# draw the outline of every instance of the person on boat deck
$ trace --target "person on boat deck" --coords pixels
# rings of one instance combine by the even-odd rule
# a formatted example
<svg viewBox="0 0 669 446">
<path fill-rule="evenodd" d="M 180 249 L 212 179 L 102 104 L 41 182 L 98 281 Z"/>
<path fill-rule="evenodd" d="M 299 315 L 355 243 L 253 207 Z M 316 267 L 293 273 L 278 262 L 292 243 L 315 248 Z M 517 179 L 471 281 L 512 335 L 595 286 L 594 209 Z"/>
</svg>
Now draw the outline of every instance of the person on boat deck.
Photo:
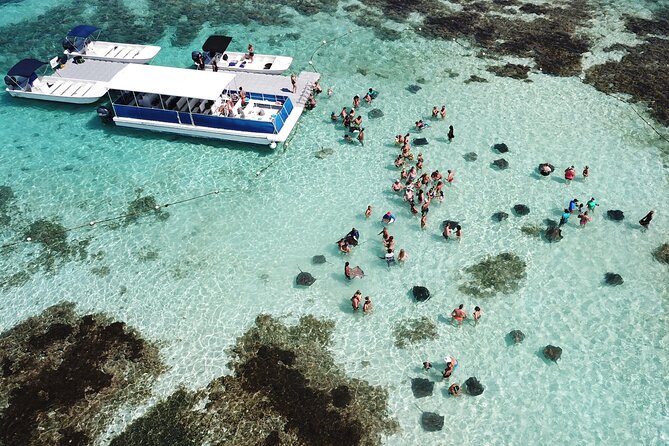
<svg viewBox="0 0 669 446">
<path fill-rule="evenodd" d="M 252 62 L 254 57 L 254 49 L 252 44 L 250 42 L 248 45 L 248 52 L 245 56 L 245 58 Z"/>
<path fill-rule="evenodd" d="M 218 67 L 215 59 L 212 59 L 211 64 L 213 72 L 217 72 L 218 71 Z"/>
<path fill-rule="evenodd" d="M 242 87 L 240 85 L 239 90 L 239 95 L 241 102 L 241 106 L 244 106 L 246 102 L 246 94 Z"/>
<path fill-rule="evenodd" d="M 204 59 L 201 53 L 198 53 L 196 63 L 198 65 L 198 69 L 203 70 L 205 66 Z"/>
</svg>

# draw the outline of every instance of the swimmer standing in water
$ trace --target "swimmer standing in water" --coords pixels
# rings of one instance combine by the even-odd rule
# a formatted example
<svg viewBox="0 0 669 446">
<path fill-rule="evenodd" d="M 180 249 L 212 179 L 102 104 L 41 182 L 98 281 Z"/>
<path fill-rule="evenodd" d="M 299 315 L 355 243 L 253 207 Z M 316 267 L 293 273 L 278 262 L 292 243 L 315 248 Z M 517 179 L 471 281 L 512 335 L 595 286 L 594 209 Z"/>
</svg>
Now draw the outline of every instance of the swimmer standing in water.
<svg viewBox="0 0 669 446">
<path fill-rule="evenodd" d="M 475 306 L 474 313 L 473 311 L 474 326 L 476 326 L 482 315 L 482 311 L 479 306 Z"/>
<path fill-rule="evenodd" d="M 463 309 L 464 305 L 460 304 L 458 308 L 454 309 L 451 314 L 452 318 L 452 320 L 457 322 L 460 327 L 461 327 L 463 322 L 468 316 L 465 310 Z"/>
<path fill-rule="evenodd" d="M 408 259 L 408 255 L 404 249 L 400 249 L 399 255 L 398 256 L 398 260 L 400 263 L 400 265 L 403 265 L 406 260 Z"/>
<path fill-rule="evenodd" d="M 362 298 L 362 294 L 360 290 L 357 290 L 351 299 L 352 307 L 355 312 L 359 309 L 360 302 Z"/>
<path fill-rule="evenodd" d="M 363 312 L 366 314 L 370 313 L 372 310 L 372 302 L 369 296 L 365 296 L 365 301 L 363 305 Z"/>
<path fill-rule="evenodd" d="M 372 206 L 370 205 L 369 204 L 365 212 L 365 217 L 368 218 L 372 215 Z"/>
</svg>

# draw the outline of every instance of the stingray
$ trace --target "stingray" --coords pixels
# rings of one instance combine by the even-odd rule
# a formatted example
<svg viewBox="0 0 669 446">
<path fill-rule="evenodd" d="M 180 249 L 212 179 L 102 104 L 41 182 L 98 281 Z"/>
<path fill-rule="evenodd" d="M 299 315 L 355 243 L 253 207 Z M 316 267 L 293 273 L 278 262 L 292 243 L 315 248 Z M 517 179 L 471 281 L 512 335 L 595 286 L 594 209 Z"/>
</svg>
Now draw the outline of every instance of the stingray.
<svg viewBox="0 0 669 446">
<path fill-rule="evenodd" d="M 316 280 L 310 273 L 306 272 L 304 272 L 300 270 L 300 272 L 297 276 L 296 278 L 296 282 L 298 285 L 305 286 L 311 286 Z"/>
<path fill-rule="evenodd" d="M 315 152 L 315 157 L 319 159 L 323 159 L 335 153 L 334 149 L 329 148 L 325 148 Z"/>
<path fill-rule="evenodd" d="M 493 144 L 493 149 L 494 149 L 500 153 L 507 153 L 509 150 L 508 146 L 504 143 Z"/>
<path fill-rule="evenodd" d="M 428 140 L 425 138 L 417 138 L 413 140 L 414 144 L 418 146 L 422 145 L 426 145 L 428 144 Z"/>
<path fill-rule="evenodd" d="M 466 161 L 476 161 L 478 157 L 478 155 L 474 152 L 469 152 L 463 156 Z"/>
<path fill-rule="evenodd" d="M 406 90 L 410 92 L 415 94 L 416 93 L 423 88 L 418 85 L 410 85 L 406 87 Z"/>
<path fill-rule="evenodd" d="M 372 109 L 368 114 L 369 118 L 371 118 L 371 119 L 383 117 L 384 115 L 383 111 L 379 109 Z"/>
<path fill-rule="evenodd" d="M 439 415 L 438 413 L 430 412 L 423 412 L 421 418 L 421 424 L 424 430 L 430 432 L 438 431 L 442 430 L 444 423 L 444 416 Z"/>
<path fill-rule="evenodd" d="M 322 264 L 326 263 L 326 257 L 323 255 L 316 255 L 312 257 L 312 263 L 315 264 Z"/>
</svg>

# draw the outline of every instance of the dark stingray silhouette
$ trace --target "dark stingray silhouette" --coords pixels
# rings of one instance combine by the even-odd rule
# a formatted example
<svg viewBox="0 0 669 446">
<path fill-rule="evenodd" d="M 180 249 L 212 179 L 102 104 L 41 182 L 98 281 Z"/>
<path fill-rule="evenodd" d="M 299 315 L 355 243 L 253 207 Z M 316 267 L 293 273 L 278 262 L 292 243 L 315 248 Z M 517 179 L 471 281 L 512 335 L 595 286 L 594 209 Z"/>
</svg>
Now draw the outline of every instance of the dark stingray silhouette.
<svg viewBox="0 0 669 446">
<path fill-rule="evenodd" d="M 423 412 L 421 418 L 421 424 L 424 430 L 430 432 L 438 431 L 442 430 L 444 423 L 444 416 L 439 415 L 438 413 L 430 412 Z"/>
<path fill-rule="evenodd" d="M 518 330 L 513 330 L 507 335 L 514 341 L 515 345 L 520 343 L 524 340 L 525 336 L 525 335 L 522 331 Z"/>
<path fill-rule="evenodd" d="M 296 282 L 298 285 L 305 286 L 311 286 L 316 280 L 310 273 L 306 272 L 304 272 L 300 270 L 300 272 L 297 276 L 296 278 Z"/>
<path fill-rule="evenodd" d="M 326 257 L 323 255 L 316 255 L 312 257 L 312 263 L 315 264 L 322 264 L 326 263 Z"/>
<path fill-rule="evenodd" d="M 553 345 L 548 345 L 544 348 L 543 353 L 546 358 L 555 362 L 561 358 L 562 350 L 560 347 L 552 346 Z"/>
</svg>

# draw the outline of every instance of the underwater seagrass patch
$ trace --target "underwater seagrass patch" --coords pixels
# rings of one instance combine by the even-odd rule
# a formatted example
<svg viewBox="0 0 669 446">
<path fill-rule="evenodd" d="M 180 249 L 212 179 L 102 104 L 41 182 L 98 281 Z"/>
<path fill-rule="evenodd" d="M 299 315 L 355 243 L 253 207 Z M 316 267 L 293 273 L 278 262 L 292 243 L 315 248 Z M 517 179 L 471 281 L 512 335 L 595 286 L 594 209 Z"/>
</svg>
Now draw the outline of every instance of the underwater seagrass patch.
<svg viewBox="0 0 669 446">
<path fill-rule="evenodd" d="M 408 318 L 401 320 L 394 326 L 393 331 L 395 342 L 395 346 L 398 348 L 403 348 L 421 341 L 428 340 L 433 340 L 438 338 L 438 333 L 436 323 L 426 316 L 422 316 L 418 318 Z"/>
<path fill-rule="evenodd" d="M 520 285 L 520 281 L 526 277 L 526 263 L 520 257 L 513 253 L 506 252 L 493 256 L 489 256 L 478 263 L 465 268 L 464 272 L 470 276 L 469 280 L 457 287 L 462 293 L 477 297 L 490 297 L 499 293 L 508 294 L 517 290 Z"/>
</svg>

